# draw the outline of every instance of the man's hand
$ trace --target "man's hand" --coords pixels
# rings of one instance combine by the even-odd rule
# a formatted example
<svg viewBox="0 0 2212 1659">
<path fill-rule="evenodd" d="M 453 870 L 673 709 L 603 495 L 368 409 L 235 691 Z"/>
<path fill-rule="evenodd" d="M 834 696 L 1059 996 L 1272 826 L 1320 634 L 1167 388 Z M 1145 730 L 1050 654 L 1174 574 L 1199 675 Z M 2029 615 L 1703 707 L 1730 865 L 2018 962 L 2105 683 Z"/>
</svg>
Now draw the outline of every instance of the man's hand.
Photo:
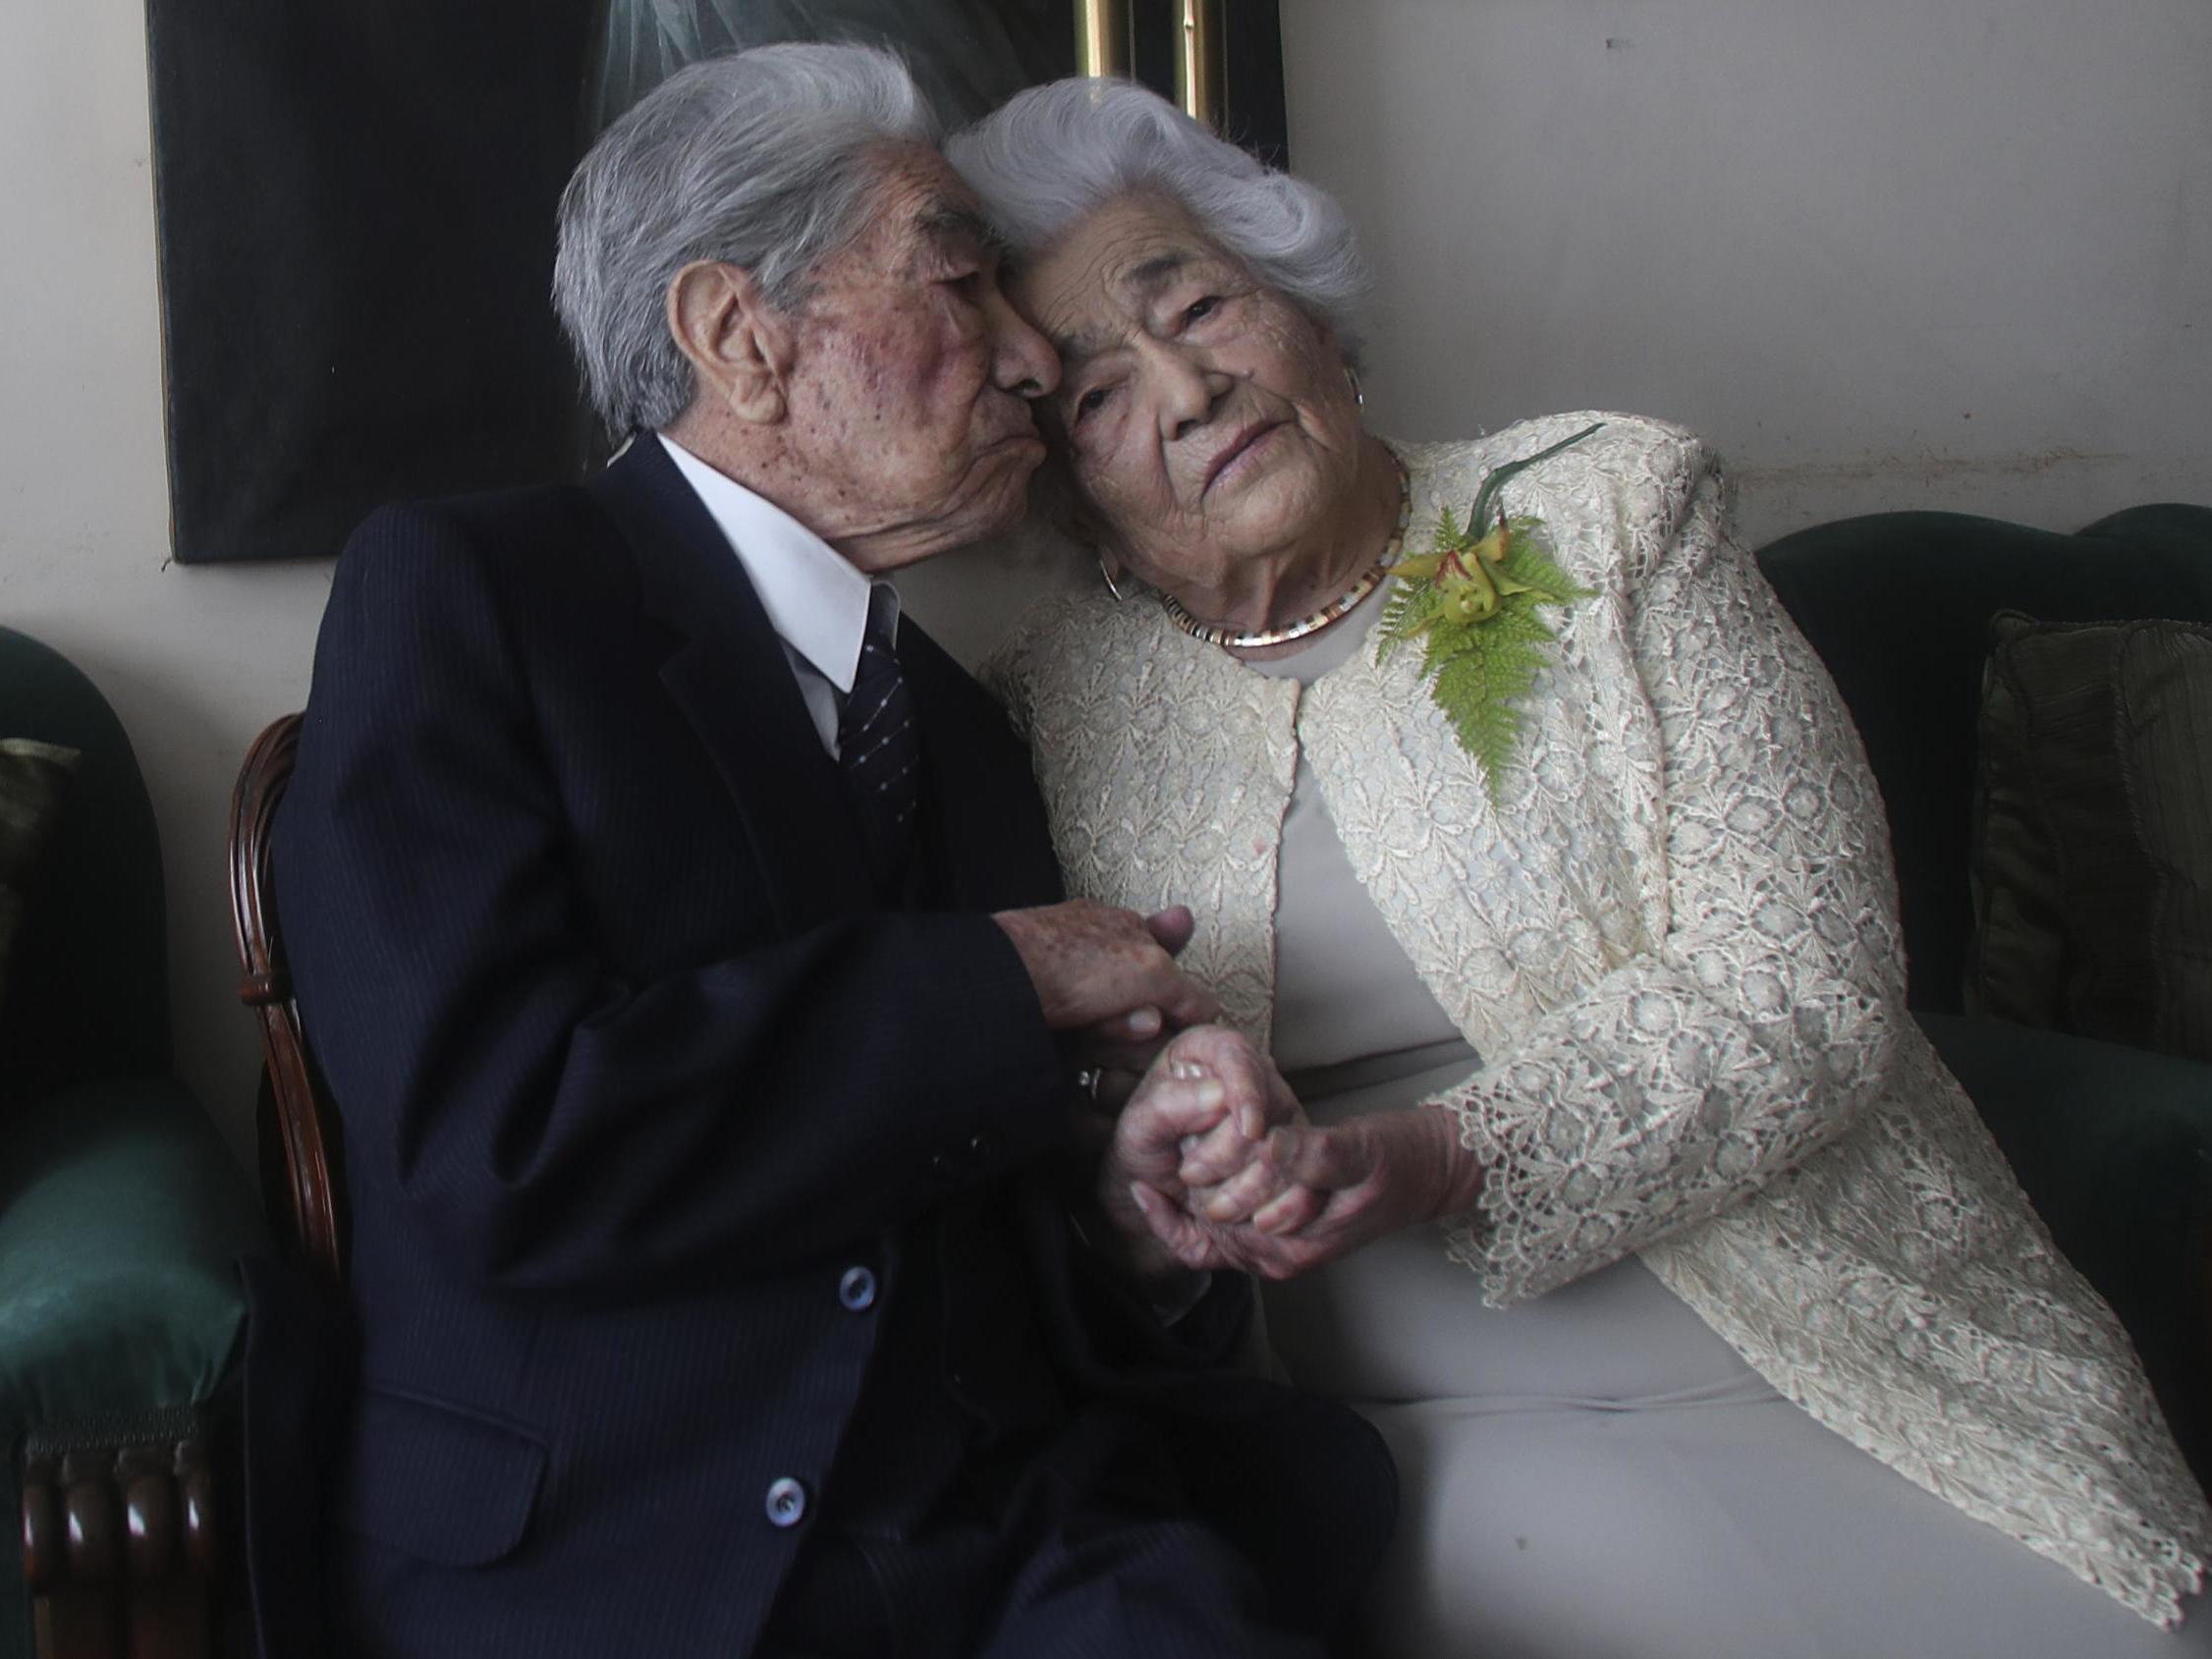
<svg viewBox="0 0 2212 1659">
<path fill-rule="evenodd" d="M 1178 906 L 1149 917 L 1083 899 L 1051 906 L 998 912 L 992 916 L 1016 948 L 1038 995 L 1048 1029 L 1082 1033 L 1083 1060 L 1099 1066 L 1141 1067 L 1161 1035 L 1213 1020 L 1220 1010 L 1212 996 L 1183 975 L 1173 960 L 1191 935 L 1192 921 L 1189 911 Z"/>
</svg>

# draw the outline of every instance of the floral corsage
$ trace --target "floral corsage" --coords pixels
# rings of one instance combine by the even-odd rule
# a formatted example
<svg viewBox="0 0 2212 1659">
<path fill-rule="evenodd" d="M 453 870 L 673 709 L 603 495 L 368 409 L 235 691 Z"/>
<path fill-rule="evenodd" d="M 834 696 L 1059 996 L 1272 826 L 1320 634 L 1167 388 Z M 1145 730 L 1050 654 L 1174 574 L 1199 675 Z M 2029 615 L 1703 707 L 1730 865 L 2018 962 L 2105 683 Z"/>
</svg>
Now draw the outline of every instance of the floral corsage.
<svg viewBox="0 0 2212 1659">
<path fill-rule="evenodd" d="M 1536 612 L 1539 605 L 1565 606 L 1596 592 L 1576 585 L 1557 564 L 1541 519 L 1525 516 L 1508 519 L 1501 505 L 1487 532 L 1498 491 L 1511 477 L 1599 431 L 1600 421 L 1538 453 L 1501 466 L 1486 475 L 1463 528 L 1448 506 L 1442 512 L 1430 552 L 1404 558 L 1391 569 L 1398 581 L 1378 625 L 1377 662 L 1385 661 L 1398 644 L 1421 636 L 1425 646 L 1420 672 L 1465 751 L 1475 760 L 1495 802 L 1500 771 L 1510 758 L 1522 725 L 1518 700 L 1526 694 L 1545 660 L 1541 647 L 1556 636 Z"/>
</svg>

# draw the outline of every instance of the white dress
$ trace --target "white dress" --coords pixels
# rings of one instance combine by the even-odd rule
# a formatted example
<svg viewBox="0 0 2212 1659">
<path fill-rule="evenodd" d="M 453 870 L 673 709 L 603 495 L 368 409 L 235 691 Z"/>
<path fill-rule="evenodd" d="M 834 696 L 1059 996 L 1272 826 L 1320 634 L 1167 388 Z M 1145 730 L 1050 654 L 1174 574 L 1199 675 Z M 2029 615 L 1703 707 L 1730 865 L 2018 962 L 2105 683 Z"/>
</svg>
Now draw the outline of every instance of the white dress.
<svg viewBox="0 0 2212 1659">
<path fill-rule="evenodd" d="M 1400 1465 L 1405 1512 L 1362 1617 L 1363 1659 L 1838 1659 L 1927 1654 L 1933 1659 L 2171 1659 L 2212 1652 L 2212 1619 L 2194 1618 L 2171 1634 L 1908 1482 L 1792 1405 L 1632 1257 L 1512 1309 L 1487 1308 L 1435 1229 L 1412 1229 L 1293 1284 L 1265 1286 L 1266 1333 L 1292 1379 L 1352 1404 L 1382 1431 Z M 1300 767 L 1279 846 L 1273 1052 L 1319 1122 L 1407 1105 L 1447 1092 L 1479 1065 L 1357 884 L 1308 768 Z M 1309 683 L 1350 656 L 1379 607 L 1369 603 L 1300 652 L 1253 668 Z"/>
<path fill-rule="evenodd" d="M 1908 1014 L 1886 823 L 1851 721 L 1820 665 L 1731 534 L 1717 460 L 1691 433 L 1632 416 L 1569 414 L 1456 444 L 1394 446 L 1410 476 L 1414 548 L 1447 505 L 1463 514 L 1486 474 L 1603 419 L 1604 430 L 1513 478 L 1504 509 L 1544 520 L 1561 565 L 1594 596 L 1561 613 L 1512 758 L 1489 789 L 1416 676 L 1417 652 L 1357 652 L 1308 687 L 1255 671 L 1173 629 L 1155 602 L 1084 592 L 1046 604 L 986 670 L 1028 740 L 1071 892 L 1142 911 L 1188 902 L 1199 925 L 1182 960 L 1253 1040 L 1277 1047 L 1276 926 L 1296 783 L 1324 802 L 1346 863 L 1475 1071 L 1402 1084 L 1451 1110 L 1486 1173 L 1480 1211 L 1436 1235 L 1387 1244 L 1344 1265 L 1355 1285 L 1409 1248 L 1444 1301 L 1401 1311 L 1378 1287 L 1337 1300 L 1383 1308 L 1354 1357 L 1405 1373 L 1404 1400 L 1468 1400 L 1452 1367 L 1415 1364 L 1448 1326 L 1460 1354 L 1543 1355 L 1566 1310 L 1618 1290 L 1572 1355 L 1615 1354 L 1620 1321 L 1663 1321 L 1715 1362 L 1599 1383 L 1567 1365 L 1537 1398 L 1640 1400 L 1755 1376 L 1779 1398 L 1727 1405 L 1731 1422 L 1759 1412 L 1842 1463 L 1797 1487 L 1746 1476 L 1767 1505 L 1742 1507 L 1709 1483 L 1745 1462 L 1699 1438 L 1664 1454 L 1671 1481 L 1611 1491 L 1585 1466 L 1568 1483 L 1528 1465 L 1529 1491 L 1587 1503 L 1550 1534 L 1526 1531 L 1527 1503 L 1467 1508 L 1480 1461 L 1410 1454 L 1415 1537 L 1424 1504 L 1459 1528 L 1420 1561 L 1432 1579 L 1401 1611 L 1417 1620 L 1465 1596 L 1510 1623 L 1510 1595 L 1484 1576 L 1552 1536 L 1577 1609 L 1637 1563 L 1684 1578 L 1681 1600 L 1701 1616 L 1760 1619 L 1749 1633 L 1694 1630 L 1700 1652 L 1784 1651 L 1774 1629 L 1819 1631 L 1816 1588 L 1838 1605 L 1895 1596 L 1899 1585 L 1818 1530 L 1857 1482 L 1918 1489 L 1934 1524 L 1989 1544 L 1992 1573 L 2050 1578 L 2030 1550 L 2149 1621 L 2178 1623 L 2212 1551 L 2212 1521 L 2113 1313 L 2057 1252 L 1963 1093 Z M 2069 1650 L 2039 1614 L 2043 1651 L 2188 1651 L 2123 1616 L 2111 1638 Z M 1656 1587 L 1633 1590 L 1629 1638 L 1565 1651 L 1659 1651 Z M 1917 1652 L 1931 1614 L 1915 1607 L 1897 1646 L 1847 1631 L 1829 1651 Z M 1403 1452 L 1441 1410 L 1397 1411 L 1387 1426 Z M 1829 1565 L 1792 1578 L 1790 1514 L 1805 1517 L 1804 1559 Z M 1538 1609 L 1547 1641 L 1579 1628 L 1555 1595 Z M 1911 1535 L 1888 1516 L 1864 1535 L 1870 1552 Z M 1536 1418 L 1516 1414 L 1504 1438 L 1533 1445 Z M 1365 1374 L 1339 1379 L 1345 1393 L 1379 1399 Z M 1612 1561 L 1624 1535 L 1659 1553 Z M 1670 1415 L 1678 1434 L 1725 1412 Z M 2096 1593 L 2059 1598 L 2098 1618 Z"/>
</svg>

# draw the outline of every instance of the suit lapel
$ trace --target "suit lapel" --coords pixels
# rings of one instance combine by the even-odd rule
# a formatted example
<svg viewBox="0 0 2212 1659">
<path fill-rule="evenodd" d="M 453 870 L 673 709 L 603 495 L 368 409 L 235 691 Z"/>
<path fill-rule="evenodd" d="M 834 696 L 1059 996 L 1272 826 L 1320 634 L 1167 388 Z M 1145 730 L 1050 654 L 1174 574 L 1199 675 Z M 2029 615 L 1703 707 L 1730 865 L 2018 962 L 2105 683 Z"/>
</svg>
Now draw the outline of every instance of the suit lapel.
<svg viewBox="0 0 2212 1659">
<path fill-rule="evenodd" d="M 764 870 L 779 923 L 787 934 L 873 905 L 865 852 L 841 771 L 819 741 L 779 637 L 721 531 L 658 441 L 642 434 L 588 486 L 627 539 L 639 574 L 641 604 L 680 640 L 660 670 L 663 685 L 693 729 L 739 807 Z"/>
</svg>

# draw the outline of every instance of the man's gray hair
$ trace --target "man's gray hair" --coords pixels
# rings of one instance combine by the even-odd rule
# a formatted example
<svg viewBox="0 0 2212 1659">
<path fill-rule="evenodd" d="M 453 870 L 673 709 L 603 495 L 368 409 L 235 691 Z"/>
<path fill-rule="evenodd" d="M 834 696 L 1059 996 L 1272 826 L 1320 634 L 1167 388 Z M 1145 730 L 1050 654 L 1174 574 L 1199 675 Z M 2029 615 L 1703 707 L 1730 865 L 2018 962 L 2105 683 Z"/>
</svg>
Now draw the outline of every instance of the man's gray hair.
<svg viewBox="0 0 2212 1659">
<path fill-rule="evenodd" d="M 1271 168 L 1212 133 L 1158 95 L 1131 82 L 1078 77 L 1026 90 L 948 143 L 947 157 L 975 193 L 1018 258 L 1039 251 L 1089 212 L 1120 195 L 1150 191 L 1180 202 L 1198 228 L 1245 263 L 1256 276 L 1334 330 L 1349 359 L 1356 361 L 1358 313 L 1369 282 L 1351 221 L 1335 198 L 1316 185 Z"/>
<path fill-rule="evenodd" d="M 872 152 L 890 141 L 935 141 L 937 120 L 900 58 L 887 50 L 856 45 L 794 43 L 760 47 L 693 64 L 662 83 L 604 132 L 576 171 L 561 198 L 552 300 L 584 375 L 590 400 L 613 435 L 671 425 L 694 399 L 694 373 L 668 327 L 665 297 L 678 272 L 695 260 L 722 261 L 749 270 L 771 304 L 788 309 L 803 300 L 811 273 L 860 232 L 867 191 L 880 175 Z"/>
</svg>

